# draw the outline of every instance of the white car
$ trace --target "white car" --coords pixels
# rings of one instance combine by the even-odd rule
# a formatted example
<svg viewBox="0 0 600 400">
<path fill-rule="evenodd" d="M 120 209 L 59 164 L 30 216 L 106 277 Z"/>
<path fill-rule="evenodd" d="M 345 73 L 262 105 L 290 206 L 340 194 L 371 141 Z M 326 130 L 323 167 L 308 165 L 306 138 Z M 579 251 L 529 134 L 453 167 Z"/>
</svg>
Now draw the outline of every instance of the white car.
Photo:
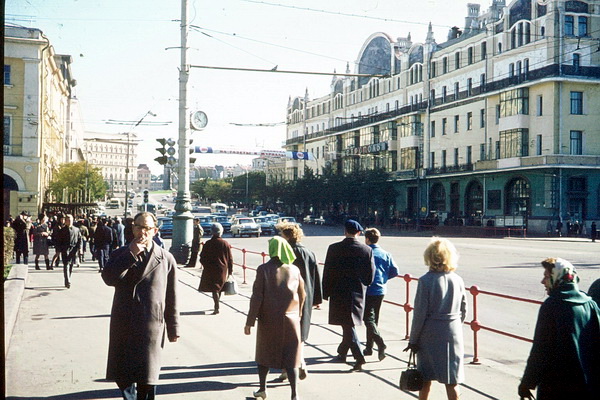
<svg viewBox="0 0 600 400">
<path fill-rule="evenodd" d="M 236 218 L 231 227 L 231 233 L 233 237 L 246 235 L 259 237 L 261 233 L 261 228 L 259 224 L 252 218 L 247 217 L 245 218 Z"/>
</svg>

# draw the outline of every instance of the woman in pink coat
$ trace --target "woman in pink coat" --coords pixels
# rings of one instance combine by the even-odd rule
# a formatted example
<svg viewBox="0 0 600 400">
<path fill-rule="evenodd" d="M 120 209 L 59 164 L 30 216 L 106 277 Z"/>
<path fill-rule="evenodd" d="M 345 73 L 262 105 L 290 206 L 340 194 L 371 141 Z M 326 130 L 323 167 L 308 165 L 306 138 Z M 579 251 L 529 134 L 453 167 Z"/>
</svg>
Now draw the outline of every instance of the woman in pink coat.
<svg viewBox="0 0 600 400">
<path fill-rule="evenodd" d="M 269 241 L 269 255 L 272 259 L 258 267 L 245 328 L 245 334 L 249 335 L 257 319 L 258 323 L 255 359 L 258 365 L 260 386 L 258 391 L 254 393 L 254 397 L 266 399 L 266 379 L 270 368 L 285 369 L 287 372 L 292 392 L 292 399 L 297 399 L 296 387 L 298 372 L 302 359 L 300 325 L 301 312 L 305 296 L 304 283 L 299 270 L 293 263 L 295 256 L 291 246 L 283 238 L 276 236 Z"/>
</svg>

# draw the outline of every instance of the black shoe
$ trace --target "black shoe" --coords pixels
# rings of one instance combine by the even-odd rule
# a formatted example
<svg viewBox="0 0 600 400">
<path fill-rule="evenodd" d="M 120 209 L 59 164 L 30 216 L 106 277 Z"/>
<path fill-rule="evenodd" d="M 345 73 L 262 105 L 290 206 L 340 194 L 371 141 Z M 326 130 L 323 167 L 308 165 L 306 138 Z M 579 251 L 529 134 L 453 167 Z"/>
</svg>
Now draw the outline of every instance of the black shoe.
<svg viewBox="0 0 600 400">
<path fill-rule="evenodd" d="M 385 347 L 378 349 L 378 357 L 379 361 L 381 361 L 386 358 L 385 349 Z"/>
<path fill-rule="evenodd" d="M 36 265 L 35 268 L 36 270 L 40 270 L 40 267 Z"/>
<path fill-rule="evenodd" d="M 68 283 L 64 285 L 66 286 L 65 287 L 68 289 L 72 286 L 70 285 L 72 284 Z"/>
<path fill-rule="evenodd" d="M 52 267 L 48 267 L 45 269 L 50 270 L 54 270 L 54 268 Z"/>
<path fill-rule="evenodd" d="M 363 360 L 357 360 L 352 369 L 352 371 L 362 371 L 362 366 L 367 363 L 366 362 L 363 358 Z"/>
<path fill-rule="evenodd" d="M 367 356 L 371 356 L 373 354 L 373 350 L 372 347 L 366 347 L 363 352 L 363 355 Z"/>
<path fill-rule="evenodd" d="M 345 355 L 337 354 L 337 355 L 334 359 L 335 362 L 346 363 L 346 360 L 347 356 Z"/>
<path fill-rule="evenodd" d="M 212 315 L 216 315 L 219 314 L 219 310 L 214 310 L 212 314 Z"/>
</svg>

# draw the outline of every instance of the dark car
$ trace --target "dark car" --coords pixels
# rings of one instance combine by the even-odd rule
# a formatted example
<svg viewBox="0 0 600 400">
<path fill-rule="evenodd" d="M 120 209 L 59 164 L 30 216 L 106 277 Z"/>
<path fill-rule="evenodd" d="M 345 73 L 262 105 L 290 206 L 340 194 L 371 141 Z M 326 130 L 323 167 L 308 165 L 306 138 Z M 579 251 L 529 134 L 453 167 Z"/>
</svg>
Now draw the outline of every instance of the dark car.
<svg viewBox="0 0 600 400">
<path fill-rule="evenodd" d="M 261 229 L 261 233 L 268 235 L 274 235 L 276 232 L 275 226 L 275 222 L 270 218 L 265 216 L 260 216 L 262 217 L 256 217 L 254 218 L 256 222 L 260 225 Z"/>
<path fill-rule="evenodd" d="M 211 233 L 211 228 L 213 223 L 211 218 L 208 216 L 203 216 L 199 217 L 196 217 L 200 219 L 200 224 L 204 232 L 204 235 L 210 235 Z"/>
<path fill-rule="evenodd" d="M 221 224 L 225 233 L 227 233 L 231 231 L 231 223 L 226 215 L 211 215 L 210 218 L 212 218 L 212 222 L 216 222 Z"/>
<path fill-rule="evenodd" d="M 161 237 L 162 238 L 164 239 L 168 238 L 172 238 L 173 228 L 173 222 L 172 218 L 167 218 L 163 217 L 159 219 L 159 230 Z"/>
</svg>

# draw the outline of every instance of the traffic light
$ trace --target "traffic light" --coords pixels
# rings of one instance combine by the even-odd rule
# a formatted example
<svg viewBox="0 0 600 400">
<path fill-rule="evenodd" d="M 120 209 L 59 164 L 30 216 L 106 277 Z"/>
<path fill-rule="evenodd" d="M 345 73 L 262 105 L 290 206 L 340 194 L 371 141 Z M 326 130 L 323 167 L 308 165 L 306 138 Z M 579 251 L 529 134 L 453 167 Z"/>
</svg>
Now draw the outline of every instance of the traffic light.
<svg viewBox="0 0 600 400">
<path fill-rule="evenodd" d="M 165 165 L 168 161 L 168 157 L 165 155 L 167 151 L 166 146 L 167 140 L 163 138 L 159 139 L 155 140 L 160 143 L 162 147 L 160 148 L 156 148 L 156 149 L 161 155 L 161 156 L 154 159 L 157 162 L 161 165 Z"/>
<path fill-rule="evenodd" d="M 190 154 L 189 161 L 190 164 L 194 164 L 196 160 L 196 158 L 191 156 L 195 152 L 193 146 L 192 148 L 193 139 L 190 139 L 189 142 L 190 146 L 189 153 Z"/>
<path fill-rule="evenodd" d="M 149 196 L 149 192 L 146 188 L 143 192 L 143 201 L 144 203 L 148 203 L 149 201 L 148 194 Z"/>
<path fill-rule="evenodd" d="M 176 164 L 176 160 L 174 156 L 176 152 L 176 150 L 174 147 L 176 143 L 175 139 L 169 138 L 166 142 L 169 147 L 168 147 L 166 151 L 169 156 L 167 162 L 168 164 L 172 166 Z"/>
</svg>

